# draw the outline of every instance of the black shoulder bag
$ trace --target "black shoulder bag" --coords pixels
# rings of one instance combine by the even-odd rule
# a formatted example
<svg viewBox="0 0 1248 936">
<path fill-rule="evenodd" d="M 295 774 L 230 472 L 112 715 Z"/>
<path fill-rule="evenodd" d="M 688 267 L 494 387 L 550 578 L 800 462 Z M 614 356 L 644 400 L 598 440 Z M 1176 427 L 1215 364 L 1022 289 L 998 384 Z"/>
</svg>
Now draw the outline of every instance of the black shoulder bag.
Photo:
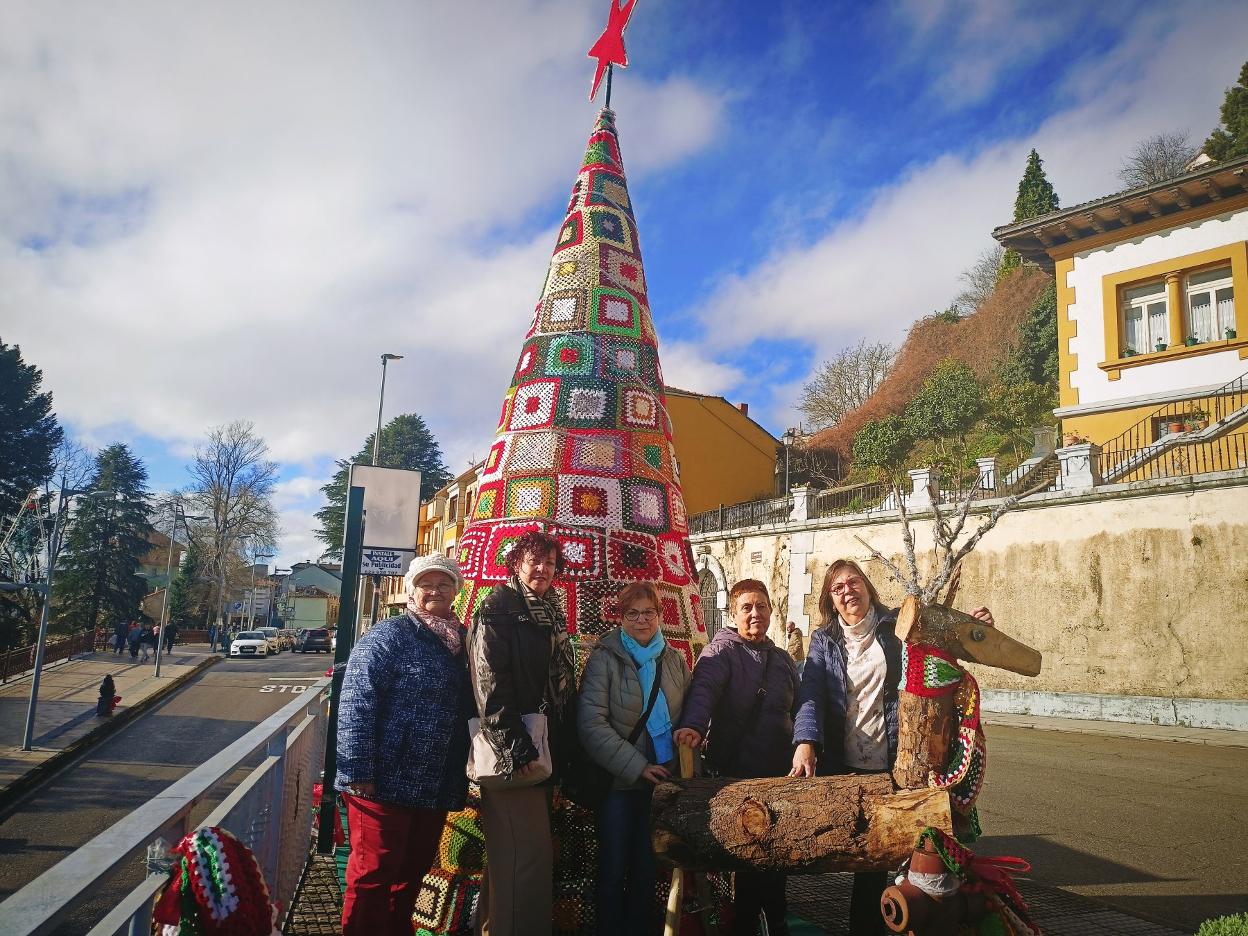
<svg viewBox="0 0 1248 936">
<path fill-rule="evenodd" d="M 567 798 L 583 808 L 595 811 L 603 804 L 615 781 L 615 776 L 592 759 L 583 748 L 575 724 L 570 734 L 572 739 L 568 744 L 569 752 L 562 780 L 562 789 Z M 635 745 L 655 705 L 660 688 L 662 672 L 661 666 L 656 666 L 655 676 L 645 709 L 627 739 L 629 746 Z"/>
<path fill-rule="evenodd" d="M 704 759 L 712 774 L 720 777 L 731 776 L 730 769 L 745 737 L 753 732 L 767 695 L 767 679 L 774 651 L 769 647 L 761 682 L 756 693 L 749 713 L 736 734 L 727 733 L 725 740 L 717 744 L 717 739 L 725 737 L 721 720 L 721 728 L 718 733 L 715 729 L 716 718 L 712 717 L 705 750 Z"/>
</svg>

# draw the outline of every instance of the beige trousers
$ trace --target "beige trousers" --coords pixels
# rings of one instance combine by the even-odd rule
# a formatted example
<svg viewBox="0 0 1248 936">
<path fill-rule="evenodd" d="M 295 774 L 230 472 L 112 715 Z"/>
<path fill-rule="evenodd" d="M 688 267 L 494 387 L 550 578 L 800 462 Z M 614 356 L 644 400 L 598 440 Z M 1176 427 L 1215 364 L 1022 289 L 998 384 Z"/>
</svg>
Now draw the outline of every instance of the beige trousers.
<svg viewBox="0 0 1248 936">
<path fill-rule="evenodd" d="M 482 790 L 481 815 L 487 856 L 486 869 L 478 904 L 476 933 L 480 936 L 544 936 L 552 931 L 553 884 L 552 879 L 553 851 L 550 828 L 551 786 L 543 785 L 509 790 Z"/>
</svg>

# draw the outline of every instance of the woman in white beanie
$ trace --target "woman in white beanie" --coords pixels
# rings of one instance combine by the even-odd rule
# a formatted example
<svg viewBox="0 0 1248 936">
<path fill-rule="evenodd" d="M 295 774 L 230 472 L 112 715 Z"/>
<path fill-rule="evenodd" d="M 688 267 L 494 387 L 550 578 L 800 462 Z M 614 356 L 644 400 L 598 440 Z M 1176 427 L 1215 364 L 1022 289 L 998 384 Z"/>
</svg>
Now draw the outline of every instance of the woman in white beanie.
<svg viewBox="0 0 1248 936">
<path fill-rule="evenodd" d="M 464 629 L 450 605 L 464 581 L 457 563 L 437 553 L 414 559 L 404 580 L 408 597 L 406 613 L 376 624 L 354 647 L 345 671 L 339 706 L 336 787 L 347 805 L 350 848 L 342 922 L 344 935 L 412 933 L 412 914 L 420 882 L 434 861 L 447 812 L 463 808 L 467 791 L 468 719 L 476 713 L 464 647 Z"/>
</svg>

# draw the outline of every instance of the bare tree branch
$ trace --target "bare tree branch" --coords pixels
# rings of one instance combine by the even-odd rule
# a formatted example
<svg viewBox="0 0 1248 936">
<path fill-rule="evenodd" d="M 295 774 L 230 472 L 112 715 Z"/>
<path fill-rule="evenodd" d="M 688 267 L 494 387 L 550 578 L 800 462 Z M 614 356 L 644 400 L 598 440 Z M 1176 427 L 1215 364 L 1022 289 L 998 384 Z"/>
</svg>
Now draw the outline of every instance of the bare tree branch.
<svg viewBox="0 0 1248 936">
<path fill-rule="evenodd" d="M 869 343 L 863 338 L 856 347 L 844 349 L 836 357 L 821 364 L 804 387 L 798 407 L 812 428 L 820 429 L 837 423 L 850 411 L 859 407 L 873 394 L 891 368 L 897 352 L 892 346 L 883 342 Z"/>
<path fill-rule="evenodd" d="M 886 568 L 890 575 L 910 593 L 910 583 L 900 569 L 890 560 L 869 543 L 859 536 L 855 534 L 854 538 L 858 540 L 870 553 L 873 557 L 882 563 Z"/>
<path fill-rule="evenodd" d="M 1125 159 L 1118 173 L 1119 178 L 1129 189 L 1158 183 L 1185 173 L 1187 166 L 1199 152 L 1199 147 L 1191 142 L 1187 131 L 1176 131 L 1156 134 L 1137 143 Z"/>
</svg>

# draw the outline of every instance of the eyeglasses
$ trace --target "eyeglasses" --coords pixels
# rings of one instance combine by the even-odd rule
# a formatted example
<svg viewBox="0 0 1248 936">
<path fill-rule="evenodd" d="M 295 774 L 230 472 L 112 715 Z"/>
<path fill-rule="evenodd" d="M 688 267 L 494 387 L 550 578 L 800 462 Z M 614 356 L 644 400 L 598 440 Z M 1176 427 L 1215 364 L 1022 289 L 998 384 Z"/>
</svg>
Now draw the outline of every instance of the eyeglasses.
<svg viewBox="0 0 1248 936">
<path fill-rule="evenodd" d="M 456 584 L 452 581 L 444 581 L 430 584 L 420 583 L 416 583 L 415 587 L 424 591 L 453 591 L 457 590 Z"/>
<path fill-rule="evenodd" d="M 838 595 L 843 595 L 848 593 L 852 590 L 856 590 L 865 587 L 865 582 L 862 578 L 856 577 L 852 577 L 833 584 L 829 587 L 829 592 Z"/>
<path fill-rule="evenodd" d="M 643 611 L 635 610 L 629 610 L 623 613 L 623 617 L 630 622 L 636 622 L 640 620 L 653 621 L 659 617 L 659 611 L 652 609 L 648 609 Z"/>
</svg>

